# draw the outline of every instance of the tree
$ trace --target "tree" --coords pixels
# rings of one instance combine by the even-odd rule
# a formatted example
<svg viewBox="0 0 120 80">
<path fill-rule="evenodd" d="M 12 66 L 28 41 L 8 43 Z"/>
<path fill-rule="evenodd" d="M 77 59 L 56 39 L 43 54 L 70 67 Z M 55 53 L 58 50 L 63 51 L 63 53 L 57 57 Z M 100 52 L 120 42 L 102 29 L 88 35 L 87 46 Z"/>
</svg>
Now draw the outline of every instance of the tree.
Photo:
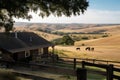
<svg viewBox="0 0 120 80">
<path fill-rule="evenodd" d="M 74 42 L 76 41 L 72 40 L 72 38 L 70 36 L 66 35 L 61 38 L 56 39 L 51 42 L 57 45 L 74 45 Z"/>
<path fill-rule="evenodd" d="M 6 31 L 10 31 L 11 30 L 13 25 L 14 25 L 14 22 L 13 17 L 17 18 L 21 18 L 30 20 L 32 17 L 29 13 L 30 11 L 37 12 L 38 10 L 40 11 L 39 16 L 43 17 L 46 16 L 50 16 L 48 15 L 53 14 L 55 16 L 60 16 L 64 15 L 70 17 L 68 16 L 75 15 L 79 15 L 85 11 L 87 9 L 88 5 L 88 1 L 86 0 L 0 0 L 0 26 L 5 27 Z M 8 28 L 9 27 L 11 28 Z"/>
<path fill-rule="evenodd" d="M 62 40 L 62 44 L 69 45 L 74 45 L 74 42 L 70 36 L 66 35 L 64 36 L 63 36 Z"/>
</svg>

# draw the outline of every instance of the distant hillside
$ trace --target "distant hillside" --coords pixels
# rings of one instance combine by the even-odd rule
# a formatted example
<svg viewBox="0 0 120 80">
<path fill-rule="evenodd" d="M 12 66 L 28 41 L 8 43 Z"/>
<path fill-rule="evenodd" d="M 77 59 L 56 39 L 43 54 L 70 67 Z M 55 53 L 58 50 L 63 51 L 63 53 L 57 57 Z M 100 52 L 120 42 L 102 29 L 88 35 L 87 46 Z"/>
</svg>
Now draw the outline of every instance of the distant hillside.
<svg viewBox="0 0 120 80">
<path fill-rule="evenodd" d="M 81 33 L 79 32 L 84 33 L 113 33 L 117 31 L 117 32 L 120 31 L 120 25 L 114 25 L 106 26 L 102 25 L 104 26 L 100 26 L 96 27 L 98 26 L 89 25 L 89 26 L 75 29 L 73 28 L 66 28 L 59 30 L 57 30 L 55 31 L 67 33 L 69 32 L 70 33 L 76 32 L 77 33 Z"/>
<path fill-rule="evenodd" d="M 31 30 L 44 31 L 52 33 L 52 32 L 56 32 L 71 33 L 106 33 L 104 32 L 114 33 L 114 31 L 117 32 L 115 31 L 120 29 L 120 25 L 118 24 L 53 24 L 39 23 L 15 23 L 15 27 L 24 27 Z"/>
<path fill-rule="evenodd" d="M 114 35 L 109 37 L 97 39 L 88 40 L 84 41 L 79 41 L 75 43 L 75 45 L 79 45 L 84 44 L 87 46 L 120 46 L 120 35 L 118 34 L 119 35 Z"/>
<path fill-rule="evenodd" d="M 96 34 L 101 33 L 110 33 L 110 35 L 115 35 L 120 33 L 120 25 L 118 24 L 54 24 L 38 23 L 15 23 L 15 24 L 14 26 L 16 31 L 27 31 L 34 32 L 41 36 L 50 41 L 54 39 L 62 37 L 62 36 L 59 35 L 63 34 L 61 35 L 68 33 L 66 34 L 70 33 L 72 34 L 77 33 L 98 33 Z"/>
<path fill-rule="evenodd" d="M 46 39 L 49 41 L 56 39 L 61 37 L 61 36 L 47 33 L 35 30 L 30 28 L 24 27 L 15 27 L 15 31 L 25 32 L 23 31 L 28 32 L 33 32 Z"/>
</svg>

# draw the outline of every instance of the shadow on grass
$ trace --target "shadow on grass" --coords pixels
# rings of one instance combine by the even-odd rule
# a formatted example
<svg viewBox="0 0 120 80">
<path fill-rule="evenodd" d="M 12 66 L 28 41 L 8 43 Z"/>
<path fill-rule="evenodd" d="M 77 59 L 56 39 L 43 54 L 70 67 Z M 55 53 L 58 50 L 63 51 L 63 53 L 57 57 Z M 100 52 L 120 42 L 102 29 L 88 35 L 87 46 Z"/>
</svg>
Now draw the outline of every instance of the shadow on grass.
<svg viewBox="0 0 120 80">
<path fill-rule="evenodd" d="M 87 80 L 106 80 L 106 77 L 98 74 L 88 73 L 87 76 Z"/>
</svg>

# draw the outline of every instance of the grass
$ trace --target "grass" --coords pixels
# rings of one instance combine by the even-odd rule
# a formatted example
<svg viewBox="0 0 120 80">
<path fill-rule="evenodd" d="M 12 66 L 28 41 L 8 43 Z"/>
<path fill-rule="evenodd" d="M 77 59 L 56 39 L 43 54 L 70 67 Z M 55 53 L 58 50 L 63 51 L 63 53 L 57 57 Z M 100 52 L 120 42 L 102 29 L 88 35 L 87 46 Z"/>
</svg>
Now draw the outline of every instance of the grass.
<svg viewBox="0 0 120 80">
<path fill-rule="evenodd" d="M 56 50 L 62 50 L 62 54 L 68 56 L 66 57 L 74 58 L 78 57 L 79 58 L 86 58 L 84 57 L 89 58 L 91 57 L 93 60 L 93 58 L 97 59 L 108 60 L 113 60 L 117 61 L 115 60 L 119 61 L 119 59 L 120 53 L 119 55 L 120 49 L 119 51 L 120 47 L 120 46 L 114 45 L 107 46 L 103 45 L 104 46 L 93 46 L 95 47 L 95 51 L 91 52 L 92 51 L 86 51 L 84 50 L 86 46 L 82 46 L 80 47 L 81 49 L 80 51 L 76 51 L 76 47 L 74 46 L 59 46 L 55 47 L 58 49 Z M 105 80 L 106 77 L 101 75 L 98 73 L 99 74 L 88 73 L 88 80 Z M 87 67 L 88 70 L 93 71 L 105 71 L 105 69 L 98 68 L 96 67 Z M 57 64 L 58 66 L 65 67 L 73 68 L 73 67 L 72 65 L 62 64 Z M 114 74 L 119 75 L 120 75 L 120 73 L 114 72 Z M 79 64 L 77 67 L 81 67 Z M 107 64 L 106 62 L 105 64 Z"/>
<path fill-rule="evenodd" d="M 13 73 L 11 72 L 12 70 L 1 68 L 0 69 L 0 80 L 34 80 L 32 79 L 31 79 L 23 77 L 17 76 Z"/>
<path fill-rule="evenodd" d="M 88 80 L 105 80 L 106 77 L 102 75 L 98 74 L 100 73 L 96 74 L 95 74 L 88 72 L 87 75 Z M 64 67 L 68 68 L 73 69 L 73 64 L 61 63 L 63 62 L 54 64 L 54 66 Z M 86 67 L 87 70 L 96 71 L 105 71 L 105 69 L 94 67 Z M 75 80 L 75 77 L 77 76 L 64 75 L 66 76 L 62 76 L 66 78 L 66 80 Z M 79 67 L 80 69 L 81 65 L 80 63 L 77 67 L 78 68 Z"/>
<path fill-rule="evenodd" d="M 62 50 L 55 49 L 54 53 L 59 55 L 59 57 L 69 57 L 65 54 L 64 53 L 64 52 L 68 52 L 70 51 Z"/>
<path fill-rule="evenodd" d="M 0 69 L 0 80 L 21 80 L 16 76 L 14 75 L 16 74 L 11 73 L 11 72 L 6 70 Z"/>
<path fill-rule="evenodd" d="M 58 63 L 52 64 L 52 65 L 65 68 L 73 69 L 73 64 L 69 64 L 60 62 L 56 62 Z"/>
<path fill-rule="evenodd" d="M 39 75 L 44 77 L 53 78 L 55 79 L 53 80 L 76 80 L 76 76 L 66 75 L 60 75 L 53 73 L 55 74 L 51 73 L 45 73 L 47 72 L 43 73 L 40 71 L 41 72 L 37 71 L 28 71 L 28 73 Z M 33 80 L 31 79 L 27 79 L 22 77 L 18 77 L 13 74 L 9 71 L 1 69 L 0 72 L 1 73 L 3 74 L 2 75 L 0 74 L 0 80 Z M 97 74 L 88 73 L 87 78 L 88 76 L 88 80 L 105 80 L 105 77 L 101 75 Z M 57 66 L 69 68 L 73 68 L 73 65 L 72 64 L 62 63 L 56 63 L 58 64 L 54 64 L 54 66 Z M 100 70 L 103 71 L 100 69 L 96 69 L 98 68 L 90 67 L 92 68 L 88 68 L 90 69 L 97 70 L 95 69 Z M 4 75 L 3 73 L 3 71 L 5 73 Z M 2 79 L 1 77 L 2 76 Z"/>
<path fill-rule="evenodd" d="M 90 67 L 90 66 L 86 66 L 86 68 L 89 72 L 88 72 L 88 75 L 87 76 L 88 76 L 88 79 L 90 79 L 90 80 L 107 80 L 105 79 L 106 77 L 98 73 L 95 74 L 95 73 L 92 73 L 92 72 L 90 73 L 90 71 L 101 71 L 101 72 L 104 72 L 107 71 L 104 69 L 103 68 L 98 68 L 98 67 Z M 91 70 L 89 71 L 89 70 Z"/>
<path fill-rule="evenodd" d="M 98 74 L 88 73 L 87 78 L 88 76 L 88 80 L 107 80 L 104 78 L 106 77 Z"/>
<path fill-rule="evenodd" d="M 76 77 L 75 76 L 65 75 L 63 76 L 61 76 L 59 80 L 76 80 Z"/>
</svg>

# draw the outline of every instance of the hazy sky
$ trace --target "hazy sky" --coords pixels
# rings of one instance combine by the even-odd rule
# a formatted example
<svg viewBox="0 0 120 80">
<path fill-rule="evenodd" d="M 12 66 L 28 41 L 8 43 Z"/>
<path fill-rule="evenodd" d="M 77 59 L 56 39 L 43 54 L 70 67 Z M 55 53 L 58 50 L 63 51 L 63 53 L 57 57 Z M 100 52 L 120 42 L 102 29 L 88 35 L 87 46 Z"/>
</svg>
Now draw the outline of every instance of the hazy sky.
<svg viewBox="0 0 120 80">
<path fill-rule="evenodd" d="M 80 15 L 81 16 L 76 16 L 66 17 L 64 16 L 60 17 L 56 17 L 52 16 L 52 15 L 48 17 L 42 18 L 33 13 L 30 13 L 33 15 L 33 19 L 29 20 L 31 21 L 20 19 L 15 19 L 16 22 L 33 22 L 48 23 L 120 23 L 120 0 L 88 0 L 89 2 L 89 6 L 86 12 L 85 10 L 85 13 Z"/>
</svg>

